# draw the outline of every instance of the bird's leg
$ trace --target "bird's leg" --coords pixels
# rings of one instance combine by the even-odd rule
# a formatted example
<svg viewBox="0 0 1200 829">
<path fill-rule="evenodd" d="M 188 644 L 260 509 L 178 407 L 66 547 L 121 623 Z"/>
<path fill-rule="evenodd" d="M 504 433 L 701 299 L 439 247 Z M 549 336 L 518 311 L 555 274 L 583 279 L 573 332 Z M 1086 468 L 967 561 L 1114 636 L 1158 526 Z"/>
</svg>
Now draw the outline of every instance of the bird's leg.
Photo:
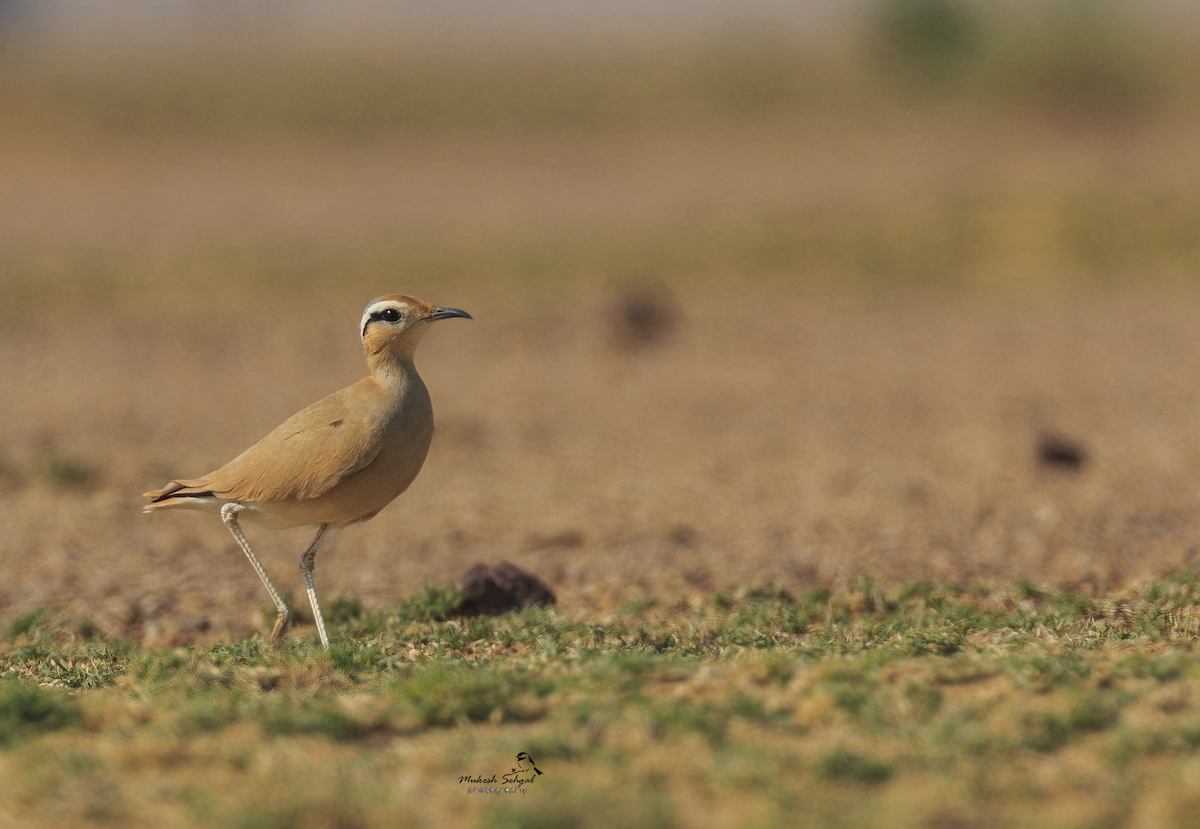
<svg viewBox="0 0 1200 829">
<path fill-rule="evenodd" d="M 321 524 L 318 529 L 316 536 L 301 557 L 300 565 L 306 584 L 307 590 L 321 642 L 325 649 L 329 650 L 329 641 L 314 585 L 313 574 L 315 556 L 322 543 L 327 536 L 332 534 L 328 524 Z"/>
<path fill-rule="evenodd" d="M 271 636 L 272 645 L 278 648 L 287 629 L 290 618 L 290 611 L 267 575 L 262 565 L 254 553 L 248 541 L 239 526 L 236 515 L 247 507 L 235 502 L 224 504 L 221 510 L 221 518 L 235 538 L 250 561 L 270 595 L 278 611 L 278 617 Z"/>
</svg>

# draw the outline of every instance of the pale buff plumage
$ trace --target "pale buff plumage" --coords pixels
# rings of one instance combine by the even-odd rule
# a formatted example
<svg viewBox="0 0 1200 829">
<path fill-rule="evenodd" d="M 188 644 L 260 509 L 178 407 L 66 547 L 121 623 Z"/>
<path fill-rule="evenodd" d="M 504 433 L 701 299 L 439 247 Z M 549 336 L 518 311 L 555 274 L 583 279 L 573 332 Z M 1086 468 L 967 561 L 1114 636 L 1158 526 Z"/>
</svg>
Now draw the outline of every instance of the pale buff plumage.
<svg viewBox="0 0 1200 829">
<path fill-rule="evenodd" d="M 300 560 L 322 645 L 328 648 L 328 639 L 312 579 L 315 553 L 331 532 L 372 517 L 411 485 L 423 464 L 434 432 L 430 398 L 413 362 L 416 347 L 434 320 L 470 316 L 456 309 L 439 308 L 407 295 L 388 295 L 370 302 L 361 317 L 360 332 L 371 375 L 317 402 L 293 416 L 225 466 L 199 478 L 174 480 L 162 489 L 144 494 L 152 500 L 143 510 L 188 509 L 219 513 L 267 588 L 280 614 L 271 638 L 277 645 L 286 631 L 290 613 L 240 529 L 239 518 L 251 519 L 273 529 L 318 525 L 317 535 Z"/>
</svg>

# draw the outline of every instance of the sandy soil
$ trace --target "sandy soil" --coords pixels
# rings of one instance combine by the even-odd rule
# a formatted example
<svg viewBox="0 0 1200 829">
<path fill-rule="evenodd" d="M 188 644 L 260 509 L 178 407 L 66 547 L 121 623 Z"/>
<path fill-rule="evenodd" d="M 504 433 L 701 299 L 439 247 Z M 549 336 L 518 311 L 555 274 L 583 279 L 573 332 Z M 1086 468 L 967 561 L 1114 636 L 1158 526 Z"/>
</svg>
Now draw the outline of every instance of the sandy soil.
<svg viewBox="0 0 1200 829">
<path fill-rule="evenodd" d="M 397 290 L 471 311 L 475 321 L 444 323 L 424 342 L 418 359 L 434 401 L 438 430 L 426 467 L 411 490 L 374 520 L 343 533 L 317 560 L 321 594 L 388 603 L 430 582 L 451 583 L 473 562 L 508 559 L 547 578 L 566 608 L 597 614 L 646 597 L 665 599 L 775 581 L 796 589 L 853 578 L 1079 582 L 1105 587 L 1194 565 L 1198 534 L 1200 300 L 1189 233 L 1200 160 L 1187 122 L 1107 131 L 958 118 L 721 124 L 703 131 L 631 129 L 503 141 L 419 137 L 365 144 L 117 138 L 27 124 L 0 126 L 0 245 L 9 304 L 0 310 L 0 516 L 0 617 L 53 605 L 155 644 L 247 635 L 262 628 L 266 594 L 220 522 L 198 514 L 140 516 L 140 492 L 218 467 L 302 406 L 359 378 L 365 367 L 353 328 L 369 298 Z M 803 241 L 806 221 L 822 222 L 820 274 L 800 266 L 805 251 L 742 256 L 738 233 L 767 215 Z M 1092 207 L 1116 210 L 1081 238 L 1122 255 L 1097 278 L 1077 280 L 1080 263 L 1062 252 L 1062 228 Z M 308 533 L 250 533 L 278 584 L 300 595 L 296 562 Z M 958 259 L 928 255 L 944 273 L 925 285 L 921 242 L 966 210 L 970 245 Z M 1088 459 L 1077 473 L 1039 465 L 1034 448 L 1046 433 L 1081 442 Z M 624 320 L 642 290 L 667 318 L 661 340 L 641 345 Z M 433 240 L 443 253 L 436 267 L 398 270 L 379 248 Z M 544 238 L 558 251 L 528 274 L 502 256 L 538 248 Z M 882 264 L 856 260 L 858 239 L 885 247 Z M 1155 236 L 1168 219 L 1178 235 Z"/>
<path fill-rule="evenodd" d="M 448 584 L 474 561 L 510 560 L 549 579 L 567 608 L 600 613 L 639 598 L 668 598 L 775 581 L 796 589 L 866 573 L 886 579 L 1075 581 L 1104 586 L 1192 566 L 1196 555 L 1200 392 L 1188 379 L 1200 354 L 1200 297 L 1169 292 L 1030 302 L 928 299 L 877 306 L 805 301 L 782 289 L 729 284 L 675 291 L 680 327 L 668 342 L 636 349 L 620 343 L 613 296 L 585 289 L 529 309 L 516 299 L 452 287 L 429 299 L 471 309 L 476 321 L 440 325 L 423 343 L 419 362 L 435 403 L 439 429 L 424 471 L 412 489 L 372 522 L 344 531 L 317 562 L 321 592 L 381 604 L 413 592 L 425 580 Z M 0 512 L 10 570 L 1 590 L 6 615 L 46 605 L 66 608 L 144 636 L 178 641 L 200 634 L 243 636 L 262 624 L 263 590 L 220 522 L 202 514 L 140 515 L 138 492 L 217 467 L 300 406 L 357 378 L 363 367 L 352 327 L 360 296 L 273 316 L 242 308 L 204 318 L 158 317 L 133 330 L 98 319 L 49 318 L 35 327 L 50 348 L 30 346 L 33 326 L 7 332 L 0 344 L 4 388 L 22 390 L 8 401 L 1 439 L 7 472 Z M 272 532 L 249 530 L 277 581 L 300 595 L 296 558 L 306 542 L 305 531 Z M 1039 465 L 1034 445 L 1047 432 L 1081 442 L 1088 458 L 1078 473 Z M 82 483 L 56 482 L 53 463 L 76 463 L 90 476 Z"/>
</svg>

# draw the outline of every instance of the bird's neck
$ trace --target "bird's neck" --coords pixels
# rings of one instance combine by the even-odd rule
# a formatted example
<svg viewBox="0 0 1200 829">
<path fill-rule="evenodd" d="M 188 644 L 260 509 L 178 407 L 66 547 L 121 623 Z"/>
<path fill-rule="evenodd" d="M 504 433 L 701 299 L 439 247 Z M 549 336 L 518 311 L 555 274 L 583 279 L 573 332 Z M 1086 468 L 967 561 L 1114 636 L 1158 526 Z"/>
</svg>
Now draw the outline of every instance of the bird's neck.
<svg viewBox="0 0 1200 829">
<path fill-rule="evenodd" d="M 382 353 L 369 355 L 369 365 L 372 378 L 382 387 L 394 390 L 399 393 L 409 386 L 412 377 L 417 374 L 412 353 Z"/>
</svg>

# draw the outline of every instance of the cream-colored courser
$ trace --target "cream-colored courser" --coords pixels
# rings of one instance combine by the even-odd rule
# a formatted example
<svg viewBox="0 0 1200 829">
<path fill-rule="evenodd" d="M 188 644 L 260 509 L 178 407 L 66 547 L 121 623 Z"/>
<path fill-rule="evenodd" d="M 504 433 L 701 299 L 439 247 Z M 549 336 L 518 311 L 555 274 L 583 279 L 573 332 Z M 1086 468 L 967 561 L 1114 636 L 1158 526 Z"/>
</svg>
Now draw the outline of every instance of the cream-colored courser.
<svg viewBox="0 0 1200 829">
<path fill-rule="evenodd" d="M 271 641 L 278 646 L 288 627 L 290 612 L 239 528 L 239 518 L 254 520 L 272 529 L 317 525 L 317 534 L 302 556 L 300 564 L 322 645 L 328 649 L 329 642 L 313 582 L 314 558 L 322 542 L 339 528 L 370 519 L 408 488 L 423 466 L 434 430 L 431 401 L 413 362 L 416 348 L 434 320 L 471 316 L 458 309 L 436 307 L 408 295 L 387 295 L 367 304 L 359 328 L 371 375 L 305 408 L 223 467 L 199 478 L 173 481 L 162 489 L 144 494 L 152 500 L 143 510 L 190 509 L 219 514 L 253 565 L 279 611 Z"/>
</svg>

